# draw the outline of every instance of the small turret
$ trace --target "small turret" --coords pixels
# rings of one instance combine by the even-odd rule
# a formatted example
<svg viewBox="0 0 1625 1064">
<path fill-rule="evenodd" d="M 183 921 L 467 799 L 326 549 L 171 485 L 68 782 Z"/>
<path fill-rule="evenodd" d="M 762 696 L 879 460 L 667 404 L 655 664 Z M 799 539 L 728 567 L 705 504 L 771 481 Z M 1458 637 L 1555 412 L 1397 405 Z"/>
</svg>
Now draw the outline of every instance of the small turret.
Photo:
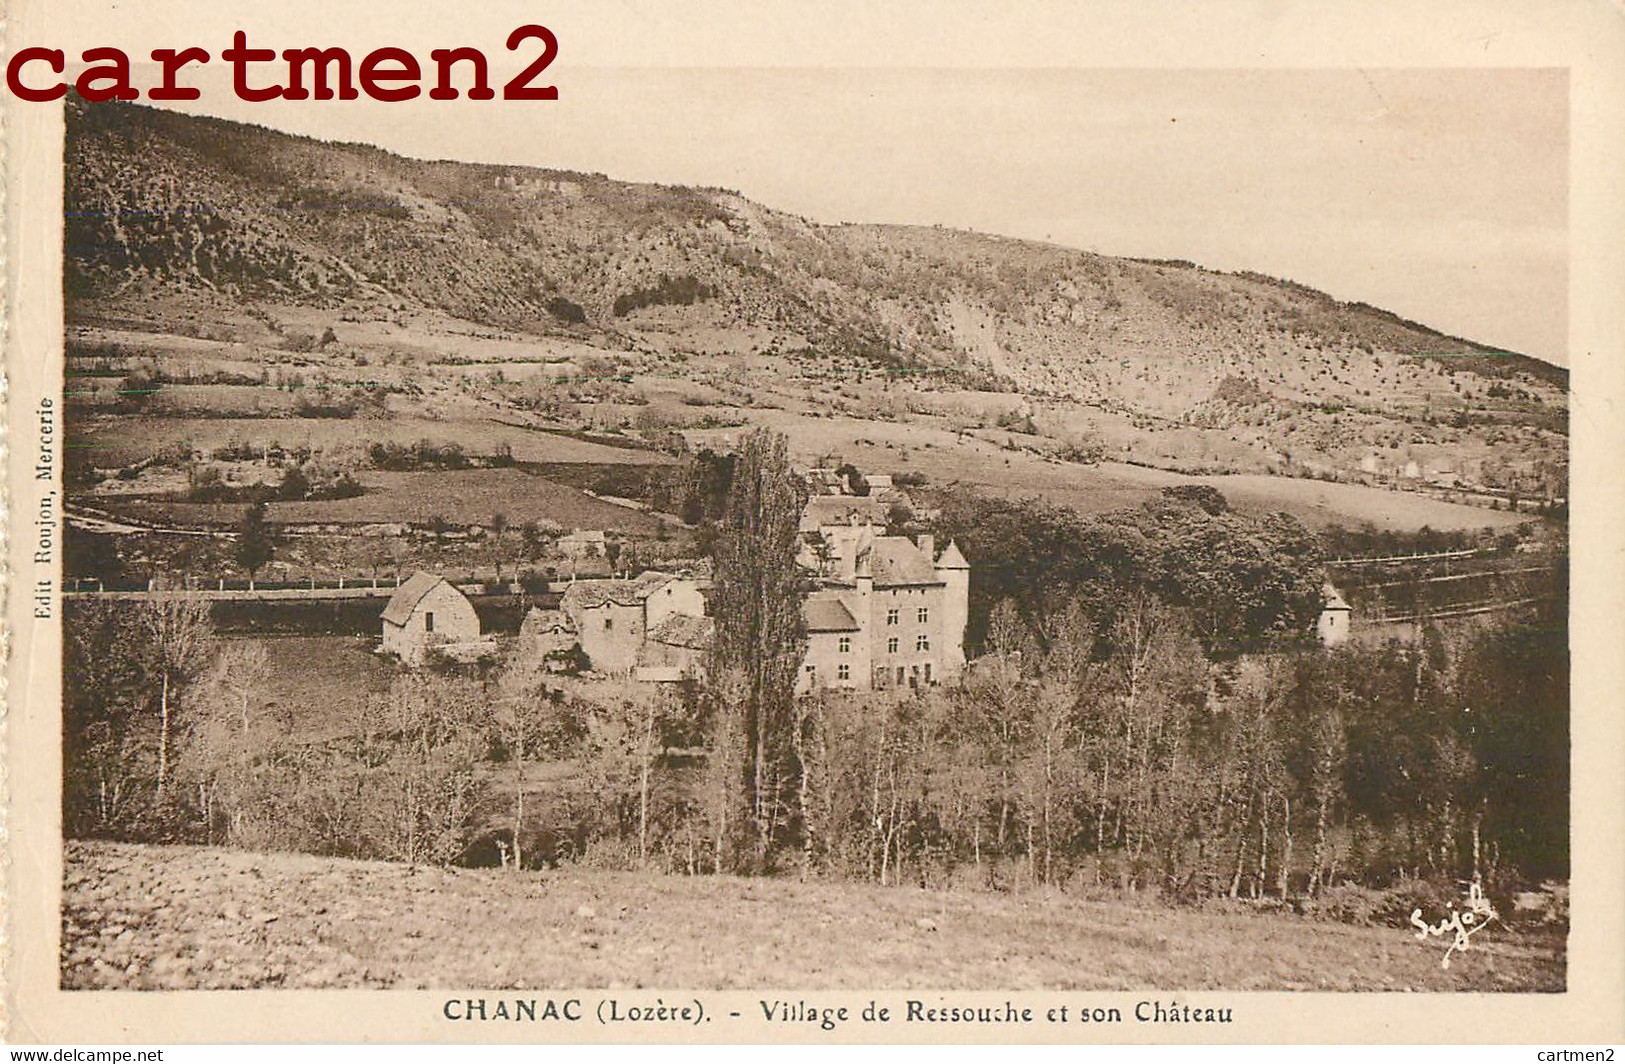
<svg viewBox="0 0 1625 1064">
<path fill-rule="evenodd" d="M 1328 582 L 1323 588 L 1323 608 L 1317 621 L 1317 638 L 1323 646 L 1330 647 L 1340 645 L 1349 639 L 1351 632 L 1352 609 L 1335 587 Z"/>
<path fill-rule="evenodd" d="M 968 589 L 970 565 L 951 539 L 940 557 L 934 561 L 934 567 L 938 577 L 945 585 L 942 637 L 943 641 L 942 664 L 944 681 L 952 681 L 961 674 L 965 663 L 964 641 L 968 620 Z"/>
<path fill-rule="evenodd" d="M 970 566 L 968 562 L 957 547 L 956 543 L 951 540 L 941 555 L 935 562 L 935 567 L 939 570 L 969 570 Z"/>
</svg>

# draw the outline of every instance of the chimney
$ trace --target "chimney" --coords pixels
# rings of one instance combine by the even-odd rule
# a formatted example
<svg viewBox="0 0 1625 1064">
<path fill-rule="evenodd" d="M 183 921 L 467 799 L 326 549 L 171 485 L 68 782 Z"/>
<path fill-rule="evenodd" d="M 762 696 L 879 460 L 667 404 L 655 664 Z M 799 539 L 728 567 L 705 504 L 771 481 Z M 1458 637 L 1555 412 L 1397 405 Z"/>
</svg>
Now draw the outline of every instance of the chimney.
<svg viewBox="0 0 1625 1064">
<path fill-rule="evenodd" d="M 920 534 L 916 539 L 917 546 L 925 555 L 928 561 L 935 562 L 934 543 L 934 538 L 932 534 Z"/>
</svg>

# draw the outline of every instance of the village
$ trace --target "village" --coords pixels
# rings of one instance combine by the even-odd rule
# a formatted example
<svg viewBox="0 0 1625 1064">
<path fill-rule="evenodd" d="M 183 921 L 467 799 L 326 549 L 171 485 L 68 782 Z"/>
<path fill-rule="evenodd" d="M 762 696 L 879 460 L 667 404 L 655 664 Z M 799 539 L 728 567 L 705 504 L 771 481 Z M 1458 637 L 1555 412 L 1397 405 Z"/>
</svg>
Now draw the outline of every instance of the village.
<svg viewBox="0 0 1625 1064">
<path fill-rule="evenodd" d="M 554 539 L 555 570 L 569 575 L 540 582 L 421 569 L 381 580 L 377 575 L 296 582 L 239 580 L 116 588 L 81 580 L 69 588 L 69 596 L 136 601 L 157 595 L 258 606 L 261 620 L 283 608 L 327 602 L 346 612 L 376 639 L 377 651 L 410 668 L 513 660 L 541 664 L 547 671 L 665 684 L 702 680 L 713 636 L 708 559 L 677 569 L 614 574 L 602 564 L 611 543 L 602 529 L 576 529 Z M 889 476 L 829 467 L 800 473 L 812 490 L 799 522 L 797 563 L 806 578 L 806 592 L 801 609 L 808 644 L 796 691 L 828 690 L 909 692 L 926 686 L 957 683 L 964 673 L 972 565 L 952 540 L 938 547 L 931 533 L 888 535 L 888 515 L 896 508 L 927 516 Z M 1353 632 L 1351 605 L 1329 581 L 1312 634 L 1321 647 L 1342 646 Z M 529 603 L 519 612 L 488 608 L 511 599 Z"/>
</svg>

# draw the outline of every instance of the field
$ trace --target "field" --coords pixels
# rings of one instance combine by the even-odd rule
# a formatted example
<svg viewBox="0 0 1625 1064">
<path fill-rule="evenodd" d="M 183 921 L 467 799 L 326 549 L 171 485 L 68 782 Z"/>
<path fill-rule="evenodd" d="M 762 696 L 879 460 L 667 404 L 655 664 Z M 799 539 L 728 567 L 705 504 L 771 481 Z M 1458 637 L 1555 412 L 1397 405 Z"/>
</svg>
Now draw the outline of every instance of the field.
<svg viewBox="0 0 1625 1064">
<path fill-rule="evenodd" d="M 574 488 L 512 468 L 424 472 L 364 472 L 358 477 L 367 492 L 354 498 L 320 501 L 277 501 L 267 505 L 267 520 L 274 524 L 322 524 L 427 523 L 438 514 L 453 525 L 484 524 L 497 512 L 505 514 L 513 530 L 532 520 L 559 529 L 592 528 L 650 535 L 661 525 L 660 519 L 642 511 L 596 499 Z M 119 513 L 154 521 L 231 526 L 241 521 L 242 504 L 100 500 Z"/>
<path fill-rule="evenodd" d="M 1061 895 L 942 892 L 816 881 L 666 876 L 575 868 L 519 874 L 498 870 L 431 869 L 284 854 L 69 841 L 64 860 L 62 979 L 65 988 L 394 987 L 572 987 L 1053 989 L 1563 991 L 1565 941 L 1556 930 L 1487 929 L 1445 970 L 1438 941 L 1419 943 L 1408 929 L 1322 924 L 1291 915 L 1161 909 Z"/>
<path fill-rule="evenodd" d="M 671 458 L 656 452 L 606 445 L 479 416 L 449 421 L 407 416 L 380 420 L 321 418 L 275 418 L 103 416 L 74 419 L 72 447 L 90 450 L 94 464 L 106 469 L 137 462 L 180 442 L 206 452 L 231 444 L 324 450 L 386 441 L 408 445 L 424 440 L 440 445 L 456 443 L 469 455 L 490 455 L 506 444 L 518 462 L 600 463 L 642 465 L 671 463 Z"/>
<path fill-rule="evenodd" d="M 314 743 L 359 732 L 366 715 L 368 700 L 386 690 L 398 667 L 392 659 L 372 653 L 375 640 L 351 637 L 292 637 L 256 639 L 266 648 L 267 672 L 259 689 L 266 715 L 288 722 L 304 741 Z M 376 608 L 381 613 L 385 600 L 379 600 Z"/>
<path fill-rule="evenodd" d="M 1391 491 L 1362 485 L 1256 474 L 1194 476 L 1111 461 L 1086 466 L 1041 454 L 1042 441 L 1016 433 L 989 431 L 962 434 L 928 420 L 870 421 L 844 417 L 818 417 L 786 411 L 752 411 L 752 421 L 787 434 L 796 460 L 811 464 L 828 454 L 839 454 L 865 471 L 879 473 L 921 473 L 933 487 L 961 483 L 1010 497 L 1038 497 L 1088 513 L 1138 505 L 1172 484 L 1207 484 L 1219 489 L 1236 508 L 1254 513 L 1285 510 L 1312 527 L 1371 524 L 1381 530 L 1414 530 L 1425 525 L 1440 530 L 1508 527 L 1529 517 L 1453 503 L 1416 493 Z M 724 447 L 740 434 L 737 429 L 686 433 L 694 446 Z"/>
</svg>

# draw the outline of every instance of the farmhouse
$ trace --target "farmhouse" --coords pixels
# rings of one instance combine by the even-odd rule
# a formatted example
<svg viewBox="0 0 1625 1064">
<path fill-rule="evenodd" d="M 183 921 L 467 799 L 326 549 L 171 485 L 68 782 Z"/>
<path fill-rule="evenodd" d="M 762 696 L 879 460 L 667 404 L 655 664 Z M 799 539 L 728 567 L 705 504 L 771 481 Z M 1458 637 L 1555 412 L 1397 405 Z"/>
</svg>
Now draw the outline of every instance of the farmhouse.
<svg viewBox="0 0 1625 1064">
<path fill-rule="evenodd" d="M 614 674 L 630 674 L 638 664 L 648 636 L 675 614 L 697 618 L 705 615 L 705 601 L 696 578 L 652 571 L 631 579 L 582 580 L 569 585 L 559 606 L 575 629 L 581 647 L 595 671 Z"/>
<path fill-rule="evenodd" d="M 423 571 L 418 571 L 395 591 L 382 613 L 382 650 L 396 655 L 409 664 L 421 664 L 430 648 L 475 642 L 480 638 L 480 622 L 472 604 L 466 596 L 443 578 Z"/>
<path fill-rule="evenodd" d="M 563 610 L 533 607 L 524 615 L 519 632 L 519 653 L 525 658 L 543 662 L 550 668 L 564 668 L 565 657 L 579 642 L 574 624 Z"/>
<path fill-rule="evenodd" d="M 698 678 L 704 673 L 705 659 L 714 639 L 714 623 L 711 617 L 672 614 L 650 630 L 634 671 L 634 678 L 649 682 L 673 682 Z"/>
</svg>

